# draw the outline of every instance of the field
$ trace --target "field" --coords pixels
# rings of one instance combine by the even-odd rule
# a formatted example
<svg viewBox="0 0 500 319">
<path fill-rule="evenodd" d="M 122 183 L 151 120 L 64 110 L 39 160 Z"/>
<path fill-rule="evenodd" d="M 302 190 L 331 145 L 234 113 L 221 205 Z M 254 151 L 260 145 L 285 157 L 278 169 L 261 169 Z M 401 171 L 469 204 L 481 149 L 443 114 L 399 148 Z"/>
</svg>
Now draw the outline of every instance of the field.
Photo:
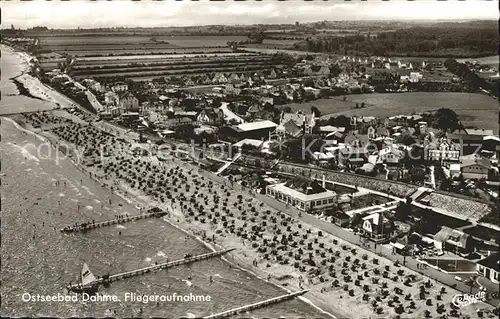
<svg viewBox="0 0 500 319">
<path fill-rule="evenodd" d="M 163 36 L 159 37 L 155 37 L 157 41 L 164 41 L 176 46 L 181 47 L 214 47 L 227 46 L 227 42 L 231 41 L 234 42 L 238 42 L 245 41 L 249 40 L 248 37 L 242 36 Z"/>
<path fill-rule="evenodd" d="M 186 53 L 223 52 L 232 52 L 232 49 L 226 44 L 230 41 L 245 41 L 249 38 L 242 36 L 165 36 L 144 35 L 132 36 L 116 34 L 117 35 L 97 36 L 67 35 L 39 37 L 40 53 L 51 52 L 62 54 L 68 54 L 79 57 L 92 56 L 110 56 L 140 54 L 163 54 Z"/>
<path fill-rule="evenodd" d="M 125 76 L 137 80 L 145 80 L 160 76 L 205 74 L 209 73 L 226 72 L 248 73 L 254 71 L 270 70 L 280 62 L 270 56 L 262 55 L 227 56 L 221 54 L 216 56 L 208 57 L 203 56 L 166 59 L 147 59 L 109 60 L 103 61 L 97 60 L 77 62 L 73 70 L 73 74 L 77 79 L 90 76 L 101 78 L 104 77 Z"/>
<path fill-rule="evenodd" d="M 410 93 L 376 93 L 370 94 L 348 95 L 346 101 L 342 101 L 342 97 L 337 97 L 330 99 L 322 99 L 305 103 L 295 103 L 284 105 L 291 107 L 293 111 L 302 110 L 308 110 L 312 106 L 316 106 L 323 115 L 322 118 L 327 118 L 340 115 L 351 116 L 355 115 L 366 116 L 375 116 L 383 118 L 400 114 L 410 114 L 439 109 L 440 108 L 449 108 L 454 110 L 458 114 L 464 125 L 476 126 L 479 128 L 492 129 L 497 133 L 499 128 L 498 121 L 498 102 L 492 98 L 482 94 L 466 93 L 444 93 L 412 92 Z M 355 109 L 356 103 L 361 104 L 363 101 L 367 106 L 362 109 Z"/>
<path fill-rule="evenodd" d="M 77 80 L 88 77 L 99 79 L 122 77 L 143 81 L 166 76 L 200 75 L 214 73 L 243 73 L 247 75 L 256 71 L 266 71 L 282 63 L 269 55 L 251 52 L 236 52 L 227 46 L 228 41 L 236 42 L 249 40 L 246 36 L 188 36 L 142 35 L 121 35 L 112 36 L 103 35 L 93 36 L 75 35 L 48 36 L 40 38 L 40 60 L 43 70 L 51 70 L 57 68 L 59 62 L 63 62 L 67 53 L 76 59 L 71 73 Z"/>
</svg>

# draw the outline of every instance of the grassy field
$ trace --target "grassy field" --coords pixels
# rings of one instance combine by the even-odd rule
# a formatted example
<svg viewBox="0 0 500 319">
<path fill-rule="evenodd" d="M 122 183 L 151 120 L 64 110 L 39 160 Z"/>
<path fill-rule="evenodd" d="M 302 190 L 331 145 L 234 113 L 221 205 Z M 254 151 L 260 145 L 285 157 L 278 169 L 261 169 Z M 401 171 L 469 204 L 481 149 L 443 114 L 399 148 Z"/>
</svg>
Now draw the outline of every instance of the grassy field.
<svg viewBox="0 0 500 319">
<path fill-rule="evenodd" d="M 208 61 L 224 59 L 241 59 L 249 57 L 259 57 L 263 59 L 264 55 L 228 52 L 212 53 L 185 53 L 185 54 L 173 52 L 172 54 L 159 54 L 129 55 L 113 56 L 91 57 L 77 57 L 76 66 L 87 66 L 122 65 L 137 63 L 152 63 L 184 61 L 204 60 Z M 43 68 L 49 69 L 57 67 L 57 63 L 65 61 L 65 58 L 57 58 L 49 58 L 41 59 L 41 64 Z"/>
<path fill-rule="evenodd" d="M 94 36 L 76 36 L 66 35 L 64 36 L 49 36 L 39 37 L 40 41 L 40 45 L 44 46 L 61 45 L 73 45 L 90 44 L 88 45 L 97 44 L 135 44 L 152 42 L 151 37 L 149 36 Z"/>
<path fill-rule="evenodd" d="M 206 47 L 223 46 L 227 46 L 227 42 L 231 41 L 236 42 L 245 41 L 249 40 L 248 37 L 242 36 L 161 36 L 156 38 L 157 41 L 167 42 L 173 45 L 180 47 Z"/>
<path fill-rule="evenodd" d="M 459 116 L 465 125 L 477 126 L 479 128 L 492 129 L 497 133 L 499 128 L 498 119 L 498 113 L 499 109 L 497 101 L 490 97 L 482 94 L 466 93 L 448 93 L 413 92 L 409 93 L 380 93 L 352 95 L 347 96 L 347 100 L 343 102 L 341 97 L 337 97 L 330 99 L 322 99 L 305 103 L 295 103 L 284 105 L 291 107 L 293 111 L 302 110 L 309 110 L 312 106 L 316 106 L 323 115 L 322 118 L 341 115 L 350 116 L 356 115 L 363 116 L 375 116 L 383 118 L 400 114 L 409 114 L 445 108 L 453 109 Z M 362 109 L 355 109 L 356 103 L 361 104 L 363 101 L 367 106 Z"/>
<path fill-rule="evenodd" d="M 82 78 L 87 76 L 102 77 L 124 76 L 128 78 L 145 80 L 153 77 L 173 75 L 194 74 L 199 74 L 217 72 L 247 72 L 259 70 L 269 70 L 281 62 L 269 56 L 263 55 L 241 56 L 232 56 L 216 55 L 211 57 L 186 57 L 158 60 L 160 59 L 114 60 L 102 61 L 98 60 L 84 61 L 81 65 L 78 60 L 73 70 L 73 75 L 78 78 Z"/>
</svg>

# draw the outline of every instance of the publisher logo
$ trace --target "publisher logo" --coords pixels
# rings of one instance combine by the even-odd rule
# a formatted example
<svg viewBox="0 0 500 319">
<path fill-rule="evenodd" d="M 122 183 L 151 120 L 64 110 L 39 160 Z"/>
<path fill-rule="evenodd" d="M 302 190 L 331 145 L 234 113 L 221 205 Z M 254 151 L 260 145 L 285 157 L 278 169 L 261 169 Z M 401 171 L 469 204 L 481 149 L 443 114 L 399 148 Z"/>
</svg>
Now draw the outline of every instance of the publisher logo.
<svg viewBox="0 0 500 319">
<path fill-rule="evenodd" d="M 485 301 L 486 295 L 484 291 L 480 291 L 474 295 L 464 294 L 455 295 L 452 300 L 452 302 L 455 306 L 460 307 L 465 307 L 472 304 Z"/>
</svg>

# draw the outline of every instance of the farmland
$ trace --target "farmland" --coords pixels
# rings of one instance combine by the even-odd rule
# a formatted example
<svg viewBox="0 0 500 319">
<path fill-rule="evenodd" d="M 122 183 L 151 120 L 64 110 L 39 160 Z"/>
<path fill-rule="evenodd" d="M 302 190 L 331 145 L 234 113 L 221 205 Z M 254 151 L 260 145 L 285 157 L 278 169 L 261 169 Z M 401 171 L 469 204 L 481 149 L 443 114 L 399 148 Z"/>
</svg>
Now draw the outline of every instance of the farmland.
<svg viewBox="0 0 500 319">
<path fill-rule="evenodd" d="M 322 99 L 305 103 L 295 103 L 284 105 L 290 107 L 294 110 L 306 110 L 314 106 L 318 107 L 324 118 L 341 115 L 352 116 L 352 115 L 386 117 L 401 114 L 406 114 L 419 113 L 432 110 L 436 110 L 440 108 L 452 108 L 466 126 L 469 125 L 487 129 L 493 129 L 496 133 L 499 127 L 498 120 L 498 103 L 492 98 L 482 94 L 468 93 L 441 93 L 413 92 L 411 93 L 381 93 L 349 95 L 345 102 L 339 97 L 328 99 Z M 363 101 L 367 107 L 360 109 L 355 109 L 356 103 L 361 104 Z"/>
<path fill-rule="evenodd" d="M 209 57 L 202 56 L 192 57 L 178 57 L 170 59 L 166 58 L 162 59 L 149 59 L 105 60 L 77 61 L 72 71 L 73 76 L 77 79 L 90 76 L 97 78 L 102 78 L 120 76 L 130 78 L 136 80 L 154 77 L 176 75 L 195 75 L 220 72 L 247 72 L 263 70 L 269 70 L 281 62 L 271 56 L 254 54 L 255 55 L 231 56 L 226 56 L 222 54 Z"/>
<path fill-rule="evenodd" d="M 39 43 L 38 53 L 45 53 L 52 52 L 65 55 L 68 54 L 78 57 L 118 56 L 125 55 L 158 54 L 183 54 L 213 52 L 221 53 L 233 51 L 227 45 L 227 41 L 245 41 L 249 38 L 242 36 L 158 36 L 158 37 L 146 35 L 132 36 L 115 35 L 99 36 L 68 35 L 54 36 L 44 36 L 38 37 Z"/>
<path fill-rule="evenodd" d="M 154 35 L 81 35 L 44 36 L 39 37 L 39 56 L 41 65 L 44 70 L 49 70 L 57 68 L 59 63 L 64 62 L 67 55 L 74 58 L 71 74 L 77 79 L 88 77 L 104 80 L 118 77 L 141 81 L 159 77 L 173 76 L 212 74 L 221 72 L 244 73 L 248 74 L 257 71 L 267 71 L 282 63 L 268 54 L 248 52 L 230 49 L 226 43 L 245 41 L 249 39 L 245 36 L 216 36 L 212 35 L 204 36 Z"/>
</svg>

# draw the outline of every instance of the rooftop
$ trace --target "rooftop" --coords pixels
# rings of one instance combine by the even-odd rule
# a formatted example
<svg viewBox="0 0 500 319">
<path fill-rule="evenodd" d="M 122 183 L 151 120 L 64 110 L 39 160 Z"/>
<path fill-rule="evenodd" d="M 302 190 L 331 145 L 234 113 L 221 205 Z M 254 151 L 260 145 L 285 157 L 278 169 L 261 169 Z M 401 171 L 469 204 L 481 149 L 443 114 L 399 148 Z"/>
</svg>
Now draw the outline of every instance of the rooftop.
<svg viewBox="0 0 500 319">
<path fill-rule="evenodd" d="M 277 191 L 281 193 L 304 202 L 330 198 L 334 197 L 336 194 L 335 192 L 324 189 L 315 182 L 309 181 L 308 182 L 302 181 L 294 180 L 286 183 L 275 184 L 268 187 Z"/>
<path fill-rule="evenodd" d="M 363 218 L 364 222 L 366 220 L 370 220 L 371 223 L 375 225 L 379 225 L 381 222 L 381 214 L 377 213 L 373 213 Z M 384 223 L 390 222 L 389 221 L 388 219 L 384 217 L 383 219 Z"/>
<path fill-rule="evenodd" d="M 278 126 L 277 124 L 273 122 L 268 120 L 264 120 L 264 121 L 253 122 L 240 124 L 235 127 L 237 131 L 241 132 L 245 132 L 250 131 L 262 129 L 276 128 Z"/>
<path fill-rule="evenodd" d="M 489 256 L 477 262 L 480 265 L 484 266 L 488 268 L 495 269 L 497 272 L 500 271 L 500 265 L 499 254 L 495 253 L 497 254 L 492 254 Z"/>
<path fill-rule="evenodd" d="M 461 167 L 465 167 L 476 164 L 484 167 L 488 169 L 492 168 L 491 167 L 491 163 L 489 159 L 484 157 L 479 156 L 475 156 L 473 153 L 472 155 L 464 156 L 461 159 Z"/>
</svg>

